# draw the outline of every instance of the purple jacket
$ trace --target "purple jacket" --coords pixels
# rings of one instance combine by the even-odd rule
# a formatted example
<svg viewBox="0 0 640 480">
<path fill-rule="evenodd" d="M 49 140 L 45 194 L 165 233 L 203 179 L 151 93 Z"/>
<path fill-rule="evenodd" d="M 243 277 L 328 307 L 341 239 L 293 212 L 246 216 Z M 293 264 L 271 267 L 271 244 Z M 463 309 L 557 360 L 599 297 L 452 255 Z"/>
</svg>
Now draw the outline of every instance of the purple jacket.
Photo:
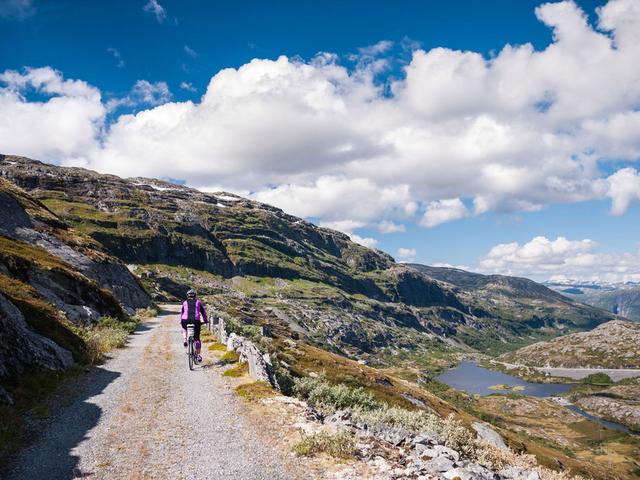
<svg viewBox="0 0 640 480">
<path fill-rule="evenodd" d="M 208 323 L 208 319 L 205 308 L 202 304 L 198 298 L 195 304 L 196 309 L 195 313 L 195 317 L 196 321 L 200 321 L 201 315 L 204 320 L 204 323 Z M 183 303 L 181 311 L 180 320 L 188 320 L 188 302 L 185 300 Z"/>
</svg>

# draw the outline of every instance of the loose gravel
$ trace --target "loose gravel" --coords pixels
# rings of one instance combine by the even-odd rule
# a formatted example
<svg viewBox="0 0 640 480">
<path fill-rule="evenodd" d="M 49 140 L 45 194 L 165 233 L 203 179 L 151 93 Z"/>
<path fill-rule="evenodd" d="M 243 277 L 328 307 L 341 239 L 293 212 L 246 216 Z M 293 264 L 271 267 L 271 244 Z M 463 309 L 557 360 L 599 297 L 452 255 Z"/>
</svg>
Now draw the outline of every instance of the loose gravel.
<svg viewBox="0 0 640 480">
<path fill-rule="evenodd" d="M 268 480 L 304 478 L 286 455 L 260 438 L 255 428 L 244 419 L 242 402 L 220 376 L 212 360 L 207 359 L 193 371 L 189 371 L 174 307 L 162 315 L 142 325 L 132 337 L 127 347 L 118 351 L 103 365 L 92 370 L 84 381 L 75 401 L 54 416 L 47 431 L 29 448 L 20 454 L 6 480 L 31 478 L 62 479 L 88 478 L 97 479 L 209 479 Z"/>
</svg>

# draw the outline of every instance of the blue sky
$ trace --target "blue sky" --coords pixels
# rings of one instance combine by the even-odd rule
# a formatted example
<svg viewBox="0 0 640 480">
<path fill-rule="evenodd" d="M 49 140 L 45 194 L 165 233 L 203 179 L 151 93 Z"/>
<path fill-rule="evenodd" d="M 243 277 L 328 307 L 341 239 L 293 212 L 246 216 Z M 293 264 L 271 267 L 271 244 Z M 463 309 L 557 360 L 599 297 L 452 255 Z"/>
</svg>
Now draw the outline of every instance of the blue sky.
<svg viewBox="0 0 640 480">
<path fill-rule="evenodd" d="M 266 1 L 214 2 L 204 0 L 160 1 L 167 17 L 160 24 L 151 13 L 143 11 L 144 1 L 119 0 L 106 2 L 62 1 L 33 2 L 34 14 L 21 21 L 4 21 L 0 55 L 3 68 L 19 69 L 26 65 L 34 66 L 51 65 L 72 78 L 81 78 L 107 92 L 125 93 L 137 79 L 143 78 L 167 81 L 179 99 L 198 98 L 199 94 L 179 91 L 180 82 L 191 81 L 201 94 L 213 74 L 223 68 L 240 66 L 254 58 L 275 58 L 282 55 L 310 58 L 320 51 L 348 54 L 384 39 L 399 42 L 406 38 L 419 42 L 426 48 L 444 46 L 455 49 L 472 49 L 488 55 L 508 43 L 520 44 L 530 42 L 539 47 L 545 46 L 551 39 L 550 31 L 538 22 L 533 12 L 539 1 L 450 2 L 416 1 L 393 2 L 387 1 L 354 2 L 334 1 Z M 126 68 L 116 69 L 117 61 L 107 52 L 110 47 L 121 53 Z M 590 15 L 601 2 L 585 1 L 579 3 Z M 194 60 L 184 50 L 185 44 L 198 53 Z"/>
<path fill-rule="evenodd" d="M 357 240 L 408 260 L 456 265 L 484 271 L 524 275 L 540 280 L 559 275 L 615 280 L 640 280 L 639 227 L 640 176 L 636 170 L 640 140 L 638 124 L 640 68 L 627 60 L 640 58 L 629 24 L 640 27 L 640 12 L 632 0 L 566 2 L 544 6 L 535 1 L 447 2 L 416 1 L 324 2 L 225 2 L 150 0 L 113 2 L 0 0 L 0 96 L 0 113 L 15 120 L 0 127 L 0 151 L 121 174 L 176 178 L 206 190 L 225 189 L 245 194 L 353 235 Z M 58 115 L 63 126 L 52 127 L 45 115 L 54 115 L 56 98 L 68 102 Z M 32 130 L 39 139 L 19 142 Z M 609 70 L 614 77 L 601 79 L 601 72 Z"/>
</svg>

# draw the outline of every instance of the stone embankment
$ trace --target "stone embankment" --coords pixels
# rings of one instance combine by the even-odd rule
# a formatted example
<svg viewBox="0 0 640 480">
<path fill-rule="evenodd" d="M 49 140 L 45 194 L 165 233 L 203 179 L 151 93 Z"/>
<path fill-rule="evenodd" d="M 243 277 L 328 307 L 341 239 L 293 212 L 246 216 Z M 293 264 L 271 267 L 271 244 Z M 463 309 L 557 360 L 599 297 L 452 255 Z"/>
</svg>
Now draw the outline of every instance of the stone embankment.
<svg viewBox="0 0 640 480">
<path fill-rule="evenodd" d="M 269 383 L 275 388 L 279 390 L 279 386 L 276 378 L 274 374 L 269 354 L 267 353 L 261 353 L 255 343 L 235 333 L 229 333 L 225 320 L 219 317 L 217 324 L 211 324 L 221 343 L 226 345 L 227 350 L 237 352 L 239 356 L 239 362 L 247 362 L 250 377 L 257 381 L 264 381 Z"/>
</svg>

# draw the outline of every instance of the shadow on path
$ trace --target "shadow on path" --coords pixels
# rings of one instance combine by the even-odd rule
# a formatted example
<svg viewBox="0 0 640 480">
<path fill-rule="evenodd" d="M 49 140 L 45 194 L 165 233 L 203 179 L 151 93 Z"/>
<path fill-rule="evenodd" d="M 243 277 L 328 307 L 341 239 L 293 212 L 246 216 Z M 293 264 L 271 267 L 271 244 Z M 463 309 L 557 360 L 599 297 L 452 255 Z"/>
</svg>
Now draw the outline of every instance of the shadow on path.
<svg viewBox="0 0 640 480">
<path fill-rule="evenodd" d="M 54 414 L 54 419 L 40 438 L 36 439 L 32 445 L 22 452 L 11 462 L 6 476 L 2 475 L 6 480 L 33 478 L 45 478 L 53 480 L 62 480 L 87 477 L 90 473 L 83 474 L 76 469 L 80 459 L 72 454 L 72 450 L 86 438 L 89 431 L 98 424 L 102 414 L 102 409 L 88 400 L 104 391 L 107 386 L 121 375 L 118 373 L 99 367 L 92 370 L 82 381 L 81 391 L 78 397 L 69 405 Z"/>
<path fill-rule="evenodd" d="M 94 472 L 81 472 L 78 468 L 80 458 L 73 453 L 74 448 L 88 438 L 88 434 L 100 421 L 104 413 L 101 407 L 95 404 L 91 399 L 104 392 L 106 388 L 122 375 L 114 366 L 109 364 L 111 359 L 107 358 L 104 365 L 93 367 L 90 372 L 62 387 L 65 392 L 62 399 L 54 400 L 51 407 L 54 412 L 50 420 L 38 423 L 30 434 L 35 437 L 27 448 L 19 453 L 0 469 L 0 478 L 8 480 L 27 479 L 41 479 L 62 480 L 93 477 Z M 115 357 L 119 355 L 126 355 L 126 350 L 136 348 L 132 344 L 138 336 L 143 335 L 154 328 L 152 321 L 140 324 L 129 338 L 126 347 L 115 351 L 108 357 Z"/>
</svg>

